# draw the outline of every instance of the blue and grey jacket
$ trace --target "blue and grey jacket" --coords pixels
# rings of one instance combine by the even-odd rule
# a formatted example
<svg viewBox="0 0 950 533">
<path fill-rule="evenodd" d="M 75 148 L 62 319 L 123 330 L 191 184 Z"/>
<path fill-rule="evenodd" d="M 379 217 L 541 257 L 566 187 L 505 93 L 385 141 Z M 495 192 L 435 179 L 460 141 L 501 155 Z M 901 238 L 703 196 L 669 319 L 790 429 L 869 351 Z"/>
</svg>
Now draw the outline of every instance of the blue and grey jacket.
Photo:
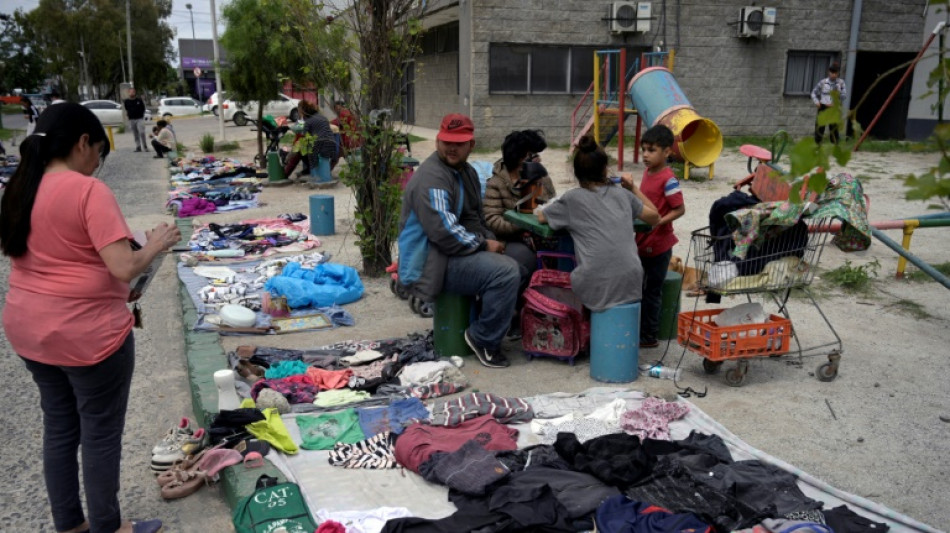
<svg viewBox="0 0 950 533">
<path fill-rule="evenodd" d="M 481 189 L 477 174 L 467 162 L 458 170 L 446 165 L 435 152 L 416 169 L 404 192 L 398 241 L 399 253 L 399 281 L 413 294 L 426 301 L 431 301 L 441 292 L 448 257 L 471 254 L 485 249 L 485 239 L 496 239 L 487 228 L 482 210 Z"/>
</svg>

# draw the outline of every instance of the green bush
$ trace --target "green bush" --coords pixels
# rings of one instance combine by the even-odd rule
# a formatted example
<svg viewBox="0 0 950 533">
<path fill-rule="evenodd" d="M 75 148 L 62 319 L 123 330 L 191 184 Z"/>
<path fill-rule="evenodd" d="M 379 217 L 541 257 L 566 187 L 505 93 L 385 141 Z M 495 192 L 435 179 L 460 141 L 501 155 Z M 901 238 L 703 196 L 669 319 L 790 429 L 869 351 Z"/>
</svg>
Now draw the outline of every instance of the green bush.
<svg viewBox="0 0 950 533">
<path fill-rule="evenodd" d="M 201 137 L 199 144 L 200 148 L 202 152 L 207 154 L 213 152 L 215 147 L 214 135 L 207 133 Z"/>
<path fill-rule="evenodd" d="M 179 142 L 177 143 L 176 144 L 176 150 L 179 155 L 183 155 L 185 152 L 186 148 L 184 144 Z"/>
</svg>

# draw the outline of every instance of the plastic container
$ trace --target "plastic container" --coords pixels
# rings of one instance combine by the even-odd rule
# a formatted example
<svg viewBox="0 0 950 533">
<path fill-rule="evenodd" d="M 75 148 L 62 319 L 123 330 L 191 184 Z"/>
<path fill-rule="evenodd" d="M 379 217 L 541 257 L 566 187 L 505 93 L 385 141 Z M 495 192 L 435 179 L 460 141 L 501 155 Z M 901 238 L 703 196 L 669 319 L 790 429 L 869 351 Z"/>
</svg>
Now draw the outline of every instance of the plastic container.
<svg viewBox="0 0 950 533">
<path fill-rule="evenodd" d="M 310 230 L 313 235 L 323 236 L 335 234 L 335 226 L 334 197 L 330 195 L 316 194 L 309 196 L 310 216 L 311 225 Z"/>
<path fill-rule="evenodd" d="M 625 383 L 635 381 L 638 376 L 640 306 L 638 302 L 615 306 L 607 310 L 591 313 L 590 368 L 591 379 L 609 383 Z"/>
<path fill-rule="evenodd" d="M 676 368 L 660 365 L 640 365 L 640 375 L 662 379 L 679 380 L 681 376 L 682 368 Z"/>
<path fill-rule="evenodd" d="M 677 334 L 677 318 L 680 311 L 681 291 L 683 278 L 680 273 L 673 271 L 668 271 L 662 286 L 659 324 L 657 338 L 659 340 L 667 340 L 675 338 Z"/>
<path fill-rule="evenodd" d="M 791 321 L 779 315 L 771 314 L 767 322 L 755 324 L 744 324 L 732 326 L 717 326 L 712 320 L 725 309 L 714 309 L 692 312 L 681 312 L 678 318 L 678 342 L 712 361 L 720 361 L 758 356 L 779 355 L 789 351 L 792 329 Z"/>
<path fill-rule="evenodd" d="M 470 323 L 472 297 L 451 293 L 442 292 L 437 298 L 433 318 L 433 348 L 435 353 L 441 357 L 464 356 L 472 355 L 472 351 L 464 339 L 464 332 Z"/>
</svg>

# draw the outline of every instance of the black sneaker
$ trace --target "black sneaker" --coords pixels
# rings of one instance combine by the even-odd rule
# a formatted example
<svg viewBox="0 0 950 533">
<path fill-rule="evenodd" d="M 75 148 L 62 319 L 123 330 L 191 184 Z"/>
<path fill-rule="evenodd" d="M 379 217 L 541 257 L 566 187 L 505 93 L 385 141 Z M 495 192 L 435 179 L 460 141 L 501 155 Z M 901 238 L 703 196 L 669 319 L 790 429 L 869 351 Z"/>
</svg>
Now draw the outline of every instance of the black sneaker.
<svg viewBox="0 0 950 533">
<path fill-rule="evenodd" d="M 659 346 L 659 342 L 654 338 L 641 338 L 639 345 L 640 348 L 655 348 Z"/>
<path fill-rule="evenodd" d="M 509 341 L 516 341 L 522 339 L 522 331 L 519 325 L 512 325 L 506 334 L 505 339 Z"/>
<path fill-rule="evenodd" d="M 472 339 L 469 334 L 469 330 L 467 328 L 464 333 L 465 341 L 475 354 L 481 364 L 486 367 L 491 368 L 505 368 L 511 364 L 504 355 L 497 349 L 493 350 L 479 347 Z"/>
</svg>

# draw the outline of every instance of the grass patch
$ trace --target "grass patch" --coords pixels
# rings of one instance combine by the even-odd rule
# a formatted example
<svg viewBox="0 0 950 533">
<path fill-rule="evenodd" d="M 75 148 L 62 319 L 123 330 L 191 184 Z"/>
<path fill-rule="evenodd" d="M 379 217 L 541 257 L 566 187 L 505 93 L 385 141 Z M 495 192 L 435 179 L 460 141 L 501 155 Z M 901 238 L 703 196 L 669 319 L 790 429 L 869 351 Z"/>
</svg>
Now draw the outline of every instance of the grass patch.
<svg viewBox="0 0 950 533">
<path fill-rule="evenodd" d="M 408 138 L 410 143 L 415 143 L 427 140 L 426 138 L 415 135 L 410 133 L 409 135 L 408 133 Z"/>
<path fill-rule="evenodd" d="M 883 307 L 886 309 L 894 309 L 899 313 L 907 315 L 918 320 L 924 320 L 933 318 L 933 315 L 928 312 L 924 306 L 914 301 L 907 299 L 900 299 L 897 301 Z"/>
<path fill-rule="evenodd" d="M 0 107 L 0 111 L 4 115 L 12 115 L 23 114 L 23 110 L 22 106 L 18 105 L 3 105 Z"/>
<path fill-rule="evenodd" d="M 915 282 L 930 282 L 935 281 L 933 278 L 924 272 L 919 270 L 913 271 L 905 274 L 905 279 Z M 932 265 L 931 266 L 936 270 L 945 276 L 950 277 L 950 262 L 946 262 Z"/>
<path fill-rule="evenodd" d="M 207 154 L 213 152 L 215 147 L 214 136 L 209 133 L 205 133 L 201 138 L 199 142 L 199 146 L 203 153 Z"/>
<path fill-rule="evenodd" d="M 0 140 L 9 140 L 15 136 L 19 136 L 24 133 L 24 130 L 14 129 L 0 128 Z"/>
<path fill-rule="evenodd" d="M 118 134 L 124 134 L 126 131 L 126 127 L 124 123 L 115 127 L 115 133 Z"/>
<path fill-rule="evenodd" d="M 771 136 L 723 136 L 723 148 L 737 148 L 745 144 L 750 144 L 762 147 L 767 149 L 771 149 Z M 792 139 L 790 139 L 788 143 L 792 144 Z"/>
<path fill-rule="evenodd" d="M 235 141 L 230 141 L 226 142 L 218 143 L 215 146 L 215 150 L 218 152 L 232 152 L 236 151 L 240 149 L 240 144 Z"/>
<path fill-rule="evenodd" d="M 881 265 L 876 259 L 863 265 L 853 266 L 850 260 L 846 260 L 845 264 L 827 272 L 823 276 L 824 280 L 843 289 L 847 292 L 854 293 L 866 292 L 870 289 L 872 278 L 876 278 L 879 269 Z"/>
</svg>

